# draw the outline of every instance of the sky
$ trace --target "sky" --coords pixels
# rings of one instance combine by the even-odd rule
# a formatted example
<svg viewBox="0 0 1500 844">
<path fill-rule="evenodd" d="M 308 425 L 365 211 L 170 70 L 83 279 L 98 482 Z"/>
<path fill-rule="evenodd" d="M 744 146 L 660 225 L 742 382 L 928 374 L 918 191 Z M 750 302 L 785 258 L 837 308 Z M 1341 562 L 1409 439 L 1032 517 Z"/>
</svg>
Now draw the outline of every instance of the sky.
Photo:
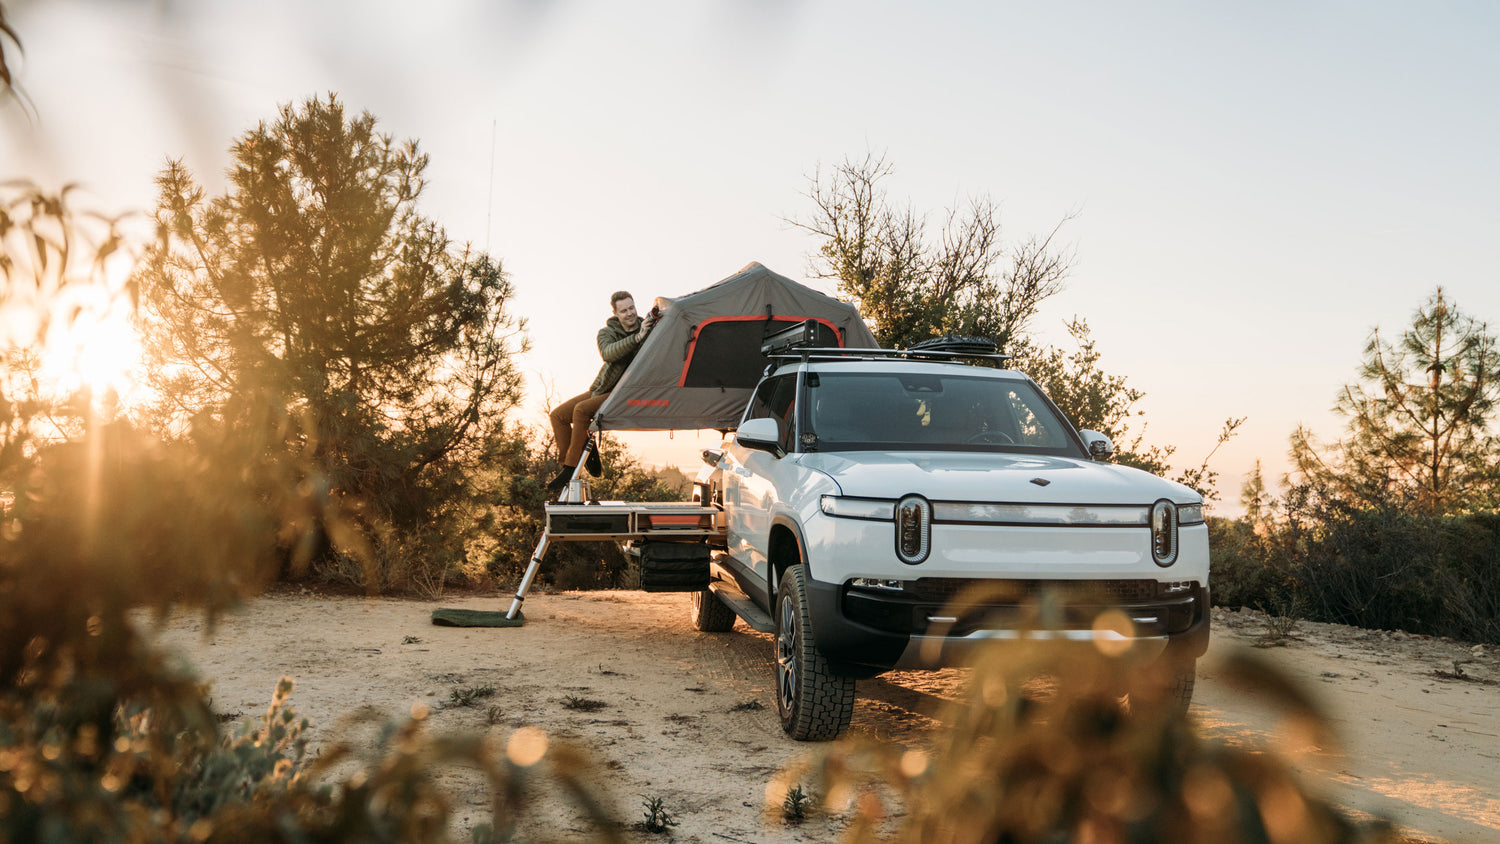
<svg viewBox="0 0 1500 844">
<path fill-rule="evenodd" d="M 1146 442 L 1174 446 L 1178 469 L 1203 461 L 1228 417 L 1247 417 L 1238 435 L 1214 455 L 1223 515 L 1237 514 L 1240 482 L 1259 460 L 1269 481 L 1286 472 L 1287 437 L 1300 424 L 1330 442 L 1343 427 L 1331 408 L 1341 386 L 1354 380 L 1371 329 L 1395 337 L 1438 286 L 1467 314 L 1500 327 L 1500 5 L 1482 2 L 888 2 L 884 0 L 454 0 L 450 2 L 157 0 L 0 0 L 25 47 L 18 75 L 38 114 L 28 122 L 14 103 L 0 106 L 0 181 L 23 177 L 50 189 L 78 181 L 101 210 L 151 209 L 162 164 L 177 157 L 218 193 L 232 140 L 285 105 L 335 91 L 350 109 L 371 111 L 394 137 L 415 139 L 431 157 L 421 208 L 455 239 L 491 252 L 511 275 L 532 342 L 521 422 L 544 427 L 546 406 L 586 389 L 600 363 L 592 338 L 609 313 L 609 293 L 626 288 L 640 301 L 698 291 L 755 261 L 832 294 L 834 282 L 808 278 L 817 240 L 787 221 L 811 215 L 807 177 L 848 157 L 883 156 L 895 169 L 885 189 L 940 225 L 946 210 L 983 195 L 996 199 L 1009 243 L 1053 230 L 1075 260 L 1065 291 L 1045 303 L 1032 329 L 1043 343 L 1067 344 L 1066 321 L 1087 319 L 1106 368 L 1140 391 Z M 714 433 L 629 435 L 627 442 L 646 462 L 694 468 Z"/>
</svg>

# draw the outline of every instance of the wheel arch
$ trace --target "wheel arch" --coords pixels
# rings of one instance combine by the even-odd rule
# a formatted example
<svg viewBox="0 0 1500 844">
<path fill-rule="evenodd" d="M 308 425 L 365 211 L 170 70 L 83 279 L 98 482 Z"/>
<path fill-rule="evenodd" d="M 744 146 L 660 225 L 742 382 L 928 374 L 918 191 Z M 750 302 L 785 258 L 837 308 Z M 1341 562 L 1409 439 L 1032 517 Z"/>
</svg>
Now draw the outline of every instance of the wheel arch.
<svg viewBox="0 0 1500 844">
<path fill-rule="evenodd" d="M 779 587 L 783 572 L 789 567 L 801 563 L 804 567 L 804 575 L 811 577 L 810 563 L 807 559 L 805 551 L 806 545 L 800 527 L 794 520 L 784 517 L 777 517 L 773 521 L 768 540 L 767 552 L 770 580 L 768 586 L 770 595 L 775 595 Z"/>
</svg>

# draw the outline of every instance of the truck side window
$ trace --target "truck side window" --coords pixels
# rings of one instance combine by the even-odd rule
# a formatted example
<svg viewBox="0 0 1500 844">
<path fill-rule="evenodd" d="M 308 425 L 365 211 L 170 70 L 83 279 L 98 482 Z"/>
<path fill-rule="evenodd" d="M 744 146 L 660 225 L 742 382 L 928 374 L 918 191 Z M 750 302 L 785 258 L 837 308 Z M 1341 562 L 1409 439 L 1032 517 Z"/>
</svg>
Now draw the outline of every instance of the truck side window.
<svg viewBox="0 0 1500 844">
<path fill-rule="evenodd" d="M 777 420 L 780 433 L 780 443 L 784 451 L 791 451 L 794 443 L 794 402 L 796 391 L 796 374 L 790 374 L 773 378 L 763 382 L 757 390 L 748 407 L 745 419 L 766 418 L 773 418 Z"/>
</svg>

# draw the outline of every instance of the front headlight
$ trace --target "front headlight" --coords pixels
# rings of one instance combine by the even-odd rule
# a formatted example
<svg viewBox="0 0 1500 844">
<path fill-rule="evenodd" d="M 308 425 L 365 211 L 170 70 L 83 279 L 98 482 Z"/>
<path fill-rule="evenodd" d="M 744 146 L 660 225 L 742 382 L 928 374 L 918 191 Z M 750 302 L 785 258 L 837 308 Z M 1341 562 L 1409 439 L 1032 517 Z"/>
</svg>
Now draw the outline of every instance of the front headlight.
<svg viewBox="0 0 1500 844">
<path fill-rule="evenodd" d="M 1201 502 L 1197 504 L 1181 505 L 1178 506 L 1178 520 L 1180 525 L 1185 526 L 1205 523 L 1204 506 Z"/>
<path fill-rule="evenodd" d="M 1153 559 L 1157 565 L 1164 567 L 1170 566 L 1176 561 L 1178 550 L 1178 509 L 1176 504 L 1163 498 L 1153 504 L 1150 511 L 1151 550 Z"/>
<path fill-rule="evenodd" d="M 927 559 L 930 549 L 933 507 L 926 499 L 918 495 L 908 495 L 896 503 L 895 548 L 898 558 L 904 563 L 910 565 L 919 564 Z"/>
</svg>

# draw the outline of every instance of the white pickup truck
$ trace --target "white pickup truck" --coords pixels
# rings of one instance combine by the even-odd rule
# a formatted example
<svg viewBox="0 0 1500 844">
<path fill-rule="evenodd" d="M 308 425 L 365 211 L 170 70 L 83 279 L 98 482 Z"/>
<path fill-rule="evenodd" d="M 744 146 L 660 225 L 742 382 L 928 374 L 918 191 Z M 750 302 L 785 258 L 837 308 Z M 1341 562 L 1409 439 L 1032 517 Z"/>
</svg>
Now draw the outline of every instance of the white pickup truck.
<svg viewBox="0 0 1500 844">
<path fill-rule="evenodd" d="M 1201 495 L 1185 486 L 1105 460 L 1114 448 L 1104 435 L 1075 429 L 1030 377 L 1002 367 L 1004 359 L 981 341 L 950 338 L 907 351 L 819 347 L 812 321 L 768 338 L 762 352 L 771 361 L 723 448 L 707 450 L 693 502 L 680 504 L 548 504 L 548 531 L 556 538 L 615 538 L 640 555 L 643 589 L 692 592 L 693 621 L 699 631 L 730 631 L 738 619 L 775 637 L 776 702 L 784 730 L 796 740 L 827 740 L 845 730 L 853 715 L 856 681 L 895 668 L 937 667 L 953 663 L 981 642 L 1026 636 L 1089 640 L 1117 638 L 1157 647 L 1173 673 L 1176 704 L 1185 707 L 1191 699 L 1196 659 L 1206 651 L 1209 631 L 1209 550 Z M 1048 591 L 1066 594 L 1068 610 L 1045 630 L 1030 629 L 1024 607 Z M 1124 610 L 1126 629 L 1094 623 L 1104 609 Z"/>
</svg>

